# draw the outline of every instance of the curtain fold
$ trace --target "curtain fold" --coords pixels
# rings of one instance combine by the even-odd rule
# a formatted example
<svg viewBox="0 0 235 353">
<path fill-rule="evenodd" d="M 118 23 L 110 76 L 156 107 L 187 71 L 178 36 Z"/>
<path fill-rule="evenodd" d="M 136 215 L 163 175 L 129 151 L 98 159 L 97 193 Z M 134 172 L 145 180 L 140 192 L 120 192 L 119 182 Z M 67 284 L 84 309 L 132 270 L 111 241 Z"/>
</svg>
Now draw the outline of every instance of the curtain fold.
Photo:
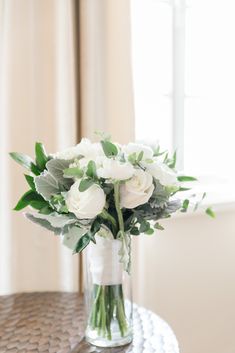
<svg viewBox="0 0 235 353">
<path fill-rule="evenodd" d="M 91 137 L 95 130 L 105 131 L 111 134 L 114 140 L 124 143 L 134 139 L 134 108 L 132 88 L 131 55 L 130 1 L 128 0 L 80 0 L 80 67 L 81 73 L 80 77 L 82 90 L 81 91 L 81 116 L 82 114 L 81 128 L 82 134 Z"/>
<path fill-rule="evenodd" d="M 76 143 L 83 136 L 93 137 L 94 130 L 110 132 L 114 139 L 120 142 L 126 142 L 134 138 L 134 124 L 130 48 L 130 29 L 129 0 L 40 0 L 0 0 L 0 196 L 0 295 L 16 292 L 52 290 L 75 291 L 79 290 L 79 265 L 78 256 L 72 256 L 70 251 L 62 246 L 59 238 L 24 219 L 21 214 L 11 211 L 18 199 L 27 189 L 23 174 L 24 170 L 9 158 L 8 152 L 17 151 L 32 155 L 35 140 L 43 142 L 50 153 Z"/>
<path fill-rule="evenodd" d="M 0 174 L 0 228 L 0 294 L 25 291 L 50 290 L 57 290 L 74 291 L 78 289 L 78 256 L 72 256 L 69 250 L 61 246 L 59 238 L 35 225 L 30 223 L 19 213 L 12 211 L 18 199 L 27 189 L 23 174 L 24 170 L 9 158 L 8 151 L 19 151 L 30 155 L 34 154 L 34 141 L 40 141 L 44 143 L 50 153 L 77 142 L 77 92 L 75 79 L 76 75 L 76 44 L 74 26 L 74 2 L 69 0 L 16 0 L 1 1 L 0 38 L 1 57 L 0 68 Z"/>
</svg>

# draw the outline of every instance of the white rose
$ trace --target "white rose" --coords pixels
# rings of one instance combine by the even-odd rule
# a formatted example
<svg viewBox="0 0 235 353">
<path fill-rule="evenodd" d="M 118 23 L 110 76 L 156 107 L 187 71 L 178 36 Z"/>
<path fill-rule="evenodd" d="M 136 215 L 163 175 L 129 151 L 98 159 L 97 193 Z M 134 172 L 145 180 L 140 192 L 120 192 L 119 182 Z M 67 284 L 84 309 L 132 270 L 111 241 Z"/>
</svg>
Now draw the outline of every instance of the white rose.
<svg viewBox="0 0 235 353">
<path fill-rule="evenodd" d="M 69 211 L 75 214 L 78 219 L 91 219 L 101 213 L 105 205 L 105 194 L 103 190 L 99 185 L 95 184 L 91 186 L 86 190 L 82 192 L 79 191 L 79 187 L 80 181 L 76 181 L 71 187 L 67 194 L 66 201 L 67 206 Z"/>
<path fill-rule="evenodd" d="M 89 139 L 85 138 L 83 138 L 79 144 L 77 146 L 77 150 L 78 150 L 80 155 L 82 155 L 88 160 L 94 160 L 99 156 L 104 156 L 104 153 L 102 147 L 100 143 L 92 143 Z"/>
<path fill-rule="evenodd" d="M 163 163 L 158 162 L 154 162 L 154 163 L 147 164 L 147 162 L 145 165 L 146 169 L 153 177 L 159 181 L 161 185 L 166 186 L 178 186 L 179 184 L 178 182 L 176 173 L 170 168 L 165 164 Z"/>
<path fill-rule="evenodd" d="M 103 156 L 104 154 L 102 147 L 100 143 L 92 143 L 89 139 L 85 138 L 83 138 L 80 143 L 73 147 L 68 148 L 62 151 L 55 154 L 54 153 L 54 158 L 63 159 L 68 160 L 77 158 L 77 157 L 82 155 L 85 159 L 82 164 L 87 164 L 90 160 L 94 160 L 99 156 Z"/>
<path fill-rule="evenodd" d="M 120 188 L 120 203 L 121 207 L 130 208 L 134 208 L 140 205 L 144 204 L 149 201 L 154 189 L 153 180 L 152 176 L 148 173 L 147 173 L 142 170 L 135 170 L 134 176 L 129 180 L 122 184 Z"/>
<path fill-rule="evenodd" d="M 77 149 L 77 146 L 73 146 L 75 147 L 71 147 L 64 150 L 60 152 L 56 152 L 58 153 L 52 155 L 54 159 L 55 158 L 58 159 L 71 160 L 77 158 L 79 155 L 79 153 Z"/>
<path fill-rule="evenodd" d="M 138 154 L 137 155 L 142 151 L 143 151 L 143 160 L 146 159 L 151 159 L 153 156 L 153 151 L 150 147 L 143 144 L 132 143 L 126 144 L 128 145 L 123 146 L 122 151 L 124 152 L 124 156 L 128 159 L 128 156 L 134 153 Z"/>
<path fill-rule="evenodd" d="M 112 159 L 108 158 L 104 158 L 98 162 L 99 166 L 97 170 L 97 174 L 99 178 L 100 177 L 107 179 L 125 180 L 131 178 L 133 175 L 135 170 L 133 166 L 128 162 L 123 163 L 117 160 Z"/>
</svg>

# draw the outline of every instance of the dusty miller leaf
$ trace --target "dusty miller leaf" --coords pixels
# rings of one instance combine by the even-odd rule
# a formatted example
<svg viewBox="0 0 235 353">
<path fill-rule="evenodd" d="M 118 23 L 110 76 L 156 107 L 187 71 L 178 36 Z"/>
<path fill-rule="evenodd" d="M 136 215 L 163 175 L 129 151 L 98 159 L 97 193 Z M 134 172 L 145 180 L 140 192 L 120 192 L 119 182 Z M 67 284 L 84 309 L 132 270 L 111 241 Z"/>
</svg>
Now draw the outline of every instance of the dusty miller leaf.
<svg viewBox="0 0 235 353">
<path fill-rule="evenodd" d="M 26 212 L 25 216 L 34 223 L 37 224 L 46 229 L 53 232 L 54 234 L 59 235 L 62 233 L 62 228 L 56 227 L 51 226 L 51 225 L 48 221 L 44 219 L 36 218 L 33 214 L 27 213 Z"/>
<path fill-rule="evenodd" d="M 48 172 L 46 171 L 39 176 L 35 177 L 34 181 L 35 183 L 36 191 L 41 195 L 42 195 L 45 200 L 49 201 L 53 194 L 60 192 L 59 186 L 57 180 Z"/>
<path fill-rule="evenodd" d="M 86 233 L 87 230 L 83 228 L 78 228 L 80 227 L 72 226 L 74 227 L 70 227 L 66 233 L 62 235 L 63 239 L 62 241 L 63 245 L 64 245 L 74 251 L 75 251 L 77 245 L 82 236 Z"/>
<path fill-rule="evenodd" d="M 57 228 L 62 228 L 66 226 L 77 222 L 76 218 L 73 218 L 68 216 L 60 215 L 56 213 L 52 213 L 48 215 L 44 214 L 34 213 L 36 214 L 32 214 L 34 218 L 35 218 L 49 222 L 52 227 Z"/>
<path fill-rule="evenodd" d="M 47 169 L 52 176 L 56 179 L 58 183 L 64 186 L 68 189 L 72 184 L 73 182 L 67 178 L 64 177 L 64 170 L 69 168 L 69 165 L 74 161 L 70 160 L 56 159 L 52 159 L 48 161 L 46 165 Z"/>
</svg>

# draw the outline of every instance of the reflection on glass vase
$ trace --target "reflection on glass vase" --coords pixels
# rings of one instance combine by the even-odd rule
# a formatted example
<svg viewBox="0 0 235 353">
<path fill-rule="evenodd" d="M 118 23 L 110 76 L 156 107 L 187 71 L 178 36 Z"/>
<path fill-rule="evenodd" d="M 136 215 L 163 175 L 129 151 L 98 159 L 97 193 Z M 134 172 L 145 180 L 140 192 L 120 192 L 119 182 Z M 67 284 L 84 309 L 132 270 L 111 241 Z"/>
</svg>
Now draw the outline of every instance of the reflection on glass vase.
<svg viewBox="0 0 235 353">
<path fill-rule="evenodd" d="M 92 344 L 101 347 L 113 347 L 125 345 L 132 341 L 132 310 L 131 279 L 129 274 L 123 269 L 119 254 L 121 246 L 121 240 L 106 238 L 96 235 L 96 244 L 91 244 L 85 249 L 84 264 L 84 287 L 85 307 L 87 318 L 87 324 L 85 336 L 87 341 Z"/>
</svg>

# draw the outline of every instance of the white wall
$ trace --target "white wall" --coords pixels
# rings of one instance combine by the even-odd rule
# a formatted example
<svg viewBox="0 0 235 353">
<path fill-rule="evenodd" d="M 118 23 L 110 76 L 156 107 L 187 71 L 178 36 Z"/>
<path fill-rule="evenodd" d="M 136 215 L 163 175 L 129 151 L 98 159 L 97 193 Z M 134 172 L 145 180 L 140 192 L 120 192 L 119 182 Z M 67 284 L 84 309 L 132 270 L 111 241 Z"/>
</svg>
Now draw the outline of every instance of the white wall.
<svg viewBox="0 0 235 353">
<path fill-rule="evenodd" d="M 168 322 L 175 332 L 179 342 L 181 353 L 235 353 L 235 208 L 231 208 L 226 211 L 218 211 L 215 220 L 200 214 L 190 214 L 183 217 L 176 217 L 161 223 L 165 226 L 165 231 L 153 236 L 145 236 L 139 239 L 134 262 L 134 299 L 137 303 L 146 307 L 157 313 Z M 135 281 L 138 272 L 139 280 Z"/>
</svg>

